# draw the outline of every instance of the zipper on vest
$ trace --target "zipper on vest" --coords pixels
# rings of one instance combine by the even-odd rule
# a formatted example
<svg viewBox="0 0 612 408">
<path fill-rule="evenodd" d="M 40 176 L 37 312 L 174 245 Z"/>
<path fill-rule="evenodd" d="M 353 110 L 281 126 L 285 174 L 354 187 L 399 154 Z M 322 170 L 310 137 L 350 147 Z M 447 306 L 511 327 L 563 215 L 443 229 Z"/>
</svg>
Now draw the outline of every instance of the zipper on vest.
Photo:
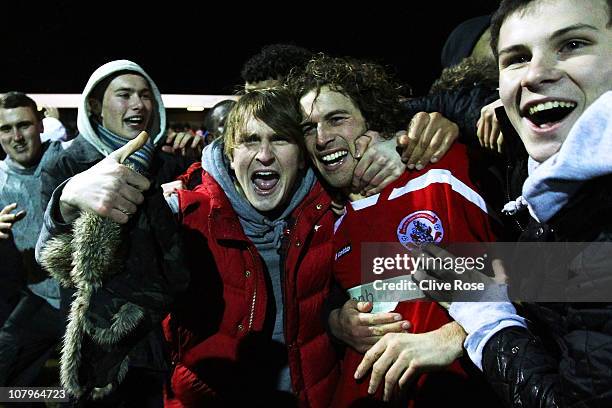
<svg viewBox="0 0 612 408">
<path fill-rule="evenodd" d="M 285 344 L 287 347 L 287 310 L 285 306 L 286 300 L 287 264 L 287 257 L 290 247 L 292 234 L 295 234 L 295 228 L 297 224 L 297 218 L 291 217 L 287 221 L 281 241 L 280 261 L 281 275 L 280 273 L 281 287 L 281 292 L 283 308 L 283 333 L 285 340 Z"/>
<path fill-rule="evenodd" d="M 250 331 L 253 326 L 255 310 L 257 294 L 257 277 L 255 272 L 252 275 L 254 290 L 253 294 L 250 308 L 248 326 L 247 330 Z M 254 266 L 257 262 L 257 260 L 253 253 L 251 246 L 248 246 L 247 248 L 252 260 Z"/>
<path fill-rule="evenodd" d="M 257 290 L 255 287 L 253 295 L 252 300 L 250 311 L 249 321 L 248 326 L 248 330 L 250 331 L 252 327 L 254 318 L 254 313 L 256 298 L 257 294 Z"/>
</svg>

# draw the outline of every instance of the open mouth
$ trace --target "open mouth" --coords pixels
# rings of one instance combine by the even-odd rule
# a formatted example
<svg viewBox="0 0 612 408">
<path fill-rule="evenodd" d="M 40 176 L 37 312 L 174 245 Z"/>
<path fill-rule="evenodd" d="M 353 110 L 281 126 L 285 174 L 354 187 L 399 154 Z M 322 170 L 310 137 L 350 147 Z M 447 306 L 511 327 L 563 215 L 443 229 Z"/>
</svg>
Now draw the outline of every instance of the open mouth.
<svg viewBox="0 0 612 408">
<path fill-rule="evenodd" d="M 550 127 L 556 123 L 560 122 L 568 116 L 575 109 L 577 105 L 575 102 L 563 101 L 549 101 L 536 104 L 529 107 L 524 114 L 532 123 L 541 128 Z"/>
<path fill-rule="evenodd" d="M 342 164 L 345 158 L 349 154 L 348 150 L 340 150 L 333 153 L 328 154 L 319 158 L 319 159 L 325 166 L 330 167 L 336 167 Z"/>
<path fill-rule="evenodd" d="M 139 115 L 135 115 L 124 119 L 124 121 L 128 126 L 135 127 L 143 127 L 145 122 L 145 118 L 143 116 Z"/>
<path fill-rule="evenodd" d="M 19 144 L 13 146 L 13 150 L 17 153 L 22 153 L 26 151 L 27 149 L 27 144 Z"/>
<path fill-rule="evenodd" d="M 258 194 L 264 195 L 271 194 L 278 183 L 280 179 L 280 175 L 277 171 L 267 170 L 265 171 L 257 171 L 252 174 L 251 179 L 253 183 L 255 190 Z"/>
</svg>

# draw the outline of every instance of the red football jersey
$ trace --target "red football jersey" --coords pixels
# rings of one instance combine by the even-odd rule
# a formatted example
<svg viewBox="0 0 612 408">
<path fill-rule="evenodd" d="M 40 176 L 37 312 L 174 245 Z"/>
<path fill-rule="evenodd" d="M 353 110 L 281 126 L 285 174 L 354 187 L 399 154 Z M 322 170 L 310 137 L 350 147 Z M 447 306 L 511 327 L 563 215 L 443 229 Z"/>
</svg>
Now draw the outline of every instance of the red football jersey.
<svg viewBox="0 0 612 408">
<path fill-rule="evenodd" d="M 334 266 L 334 277 L 343 288 L 348 290 L 370 282 L 363 282 L 361 259 L 362 244 L 373 243 L 399 243 L 398 248 L 424 242 L 444 243 L 455 242 L 494 241 L 486 204 L 468 177 L 469 167 L 467 152 L 464 146 L 455 144 L 442 160 L 420 171 L 408 171 L 379 194 L 350 203 L 335 225 L 334 244 L 335 257 Z M 446 311 L 435 302 L 419 300 L 387 304 L 383 311 L 392 310 L 399 313 L 412 324 L 411 332 L 420 333 L 434 330 L 450 321 Z M 342 376 L 335 401 L 337 407 L 349 406 L 357 401 L 367 404 L 367 388 L 369 377 L 357 383 L 352 376 L 364 356 L 351 348 L 347 348 L 342 369 Z M 449 370 L 456 373 L 463 373 L 456 362 Z M 429 378 L 436 375 L 426 375 L 419 380 L 420 385 Z M 417 385 L 413 401 L 419 399 Z M 380 385 L 377 396 L 381 397 L 383 386 Z"/>
</svg>

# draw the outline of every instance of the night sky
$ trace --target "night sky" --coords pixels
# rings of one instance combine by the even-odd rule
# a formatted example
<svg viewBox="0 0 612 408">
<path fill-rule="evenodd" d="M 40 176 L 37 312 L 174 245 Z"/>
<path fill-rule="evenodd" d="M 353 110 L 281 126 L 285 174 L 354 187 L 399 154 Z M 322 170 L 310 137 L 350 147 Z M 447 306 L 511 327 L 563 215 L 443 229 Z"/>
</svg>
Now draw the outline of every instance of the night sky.
<svg viewBox="0 0 612 408">
<path fill-rule="evenodd" d="M 34 93 L 80 93 L 93 70 L 102 64 L 114 59 L 127 58 L 139 63 L 154 79 L 163 93 L 231 94 L 240 82 L 240 69 L 243 62 L 264 45 L 277 42 L 290 43 L 338 56 L 347 55 L 370 59 L 389 66 L 403 82 L 412 85 L 416 95 L 424 93 L 440 71 L 440 52 L 447 36 L 457 24 L 468 18 L 489 13 L 496 8 L 496 0 L 442 2 L 428 1 L 420 3 L 413 1 L 396 2 L 392 7 L 377 0 L 367 7 L 356 8 L 350 4 L 285 2 L 283 7 L 254 2 L 248 7 L 242 3 L 224 2 L 225 7 L 210 9 L 211 1 L 195 6 L 191 3 L 167 2 L 154 8 L 127 1 L 118 4 L 105 2 L 60 2 L 39 4 L 34 2 L 4 2 L 0 27 L 0 41 L 2 45 L 0 91 L 16 90 Z"/>
</svg>

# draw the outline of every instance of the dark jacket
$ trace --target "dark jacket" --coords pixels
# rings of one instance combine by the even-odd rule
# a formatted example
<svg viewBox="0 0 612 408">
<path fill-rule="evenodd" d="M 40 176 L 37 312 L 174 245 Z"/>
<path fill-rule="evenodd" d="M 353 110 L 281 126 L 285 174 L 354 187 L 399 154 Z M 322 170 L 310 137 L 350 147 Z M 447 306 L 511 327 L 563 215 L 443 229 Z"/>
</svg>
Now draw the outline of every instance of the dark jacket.
<svg viewBox="0 0 612 408">
<path fill-rule="evenodd" d="M 608 303 L 565 303 L 524 303 L 517 309 L 529 322 L 528 329 L 513 327 L 498 332 L 488 341 L 483 351 L 483 368 L 485 375 L 509 407 L 612 407 L 612 305 Z M 528 224 L 521 224 L 524 230 L 519 239 L 524 242 L 550 242 L 567 243 L 563 261 L 550 259 L 561 255 L 545 250 L 539 251 L 534 258 L 543 265 L 540 273 L 519 277 L 521 288 L 537 288 L 541 291 L 553 278 L 572 276 L 572 281 L 579 281 L 593 288 L 591 299 L 602 299 L 602 293 L 609 285 L 612 257 L 592 245 L 585 244 L 577 249 L 577 242 L 612 242 L 612 195 L 609 188 L 612 176 L 589 180 L 565 207 L 546 224 L 539 223 L 532 219 Z M 517 157 L 507 178 L 518 183 L 525 172 L 522 160 Z M 569 269 L 569 263 L 580 259 L 582 267 L 578 272 Z M 554 261 L 562 266 L 556 270 L 548 267 Z M 512 274 L 510 280 L 517 278 Z M 561 287 L 568 290 L 569 285 Z"/>
<path fill-rule="evenodd" d="M 121 363 L 128 353 L 130 357 L 130 366 L 144 367 L 163 371 L 166 367 L 160 324 L 176 294 L 187 288 L 188 272 L 183 266 L 179 228 L 161 193 L 160 184 L 170 181 L 187 168 L 189 164 L 181 158 L 158 151 L 154 156 L 150 169 L 151 188 L 144 193 L 145 201 L 123 229 L 119 256 L 123 261 L 118 267 L 117 274 L 105 281 L 103 286 L 93 292 L 86 319 L 95 327 L 103 329 L 111 326 L 114 317 L 122 306 L 131 303 L 145 310 L 145 314 L 131 335 L 113 342 L 112 347 L 101 347 L 87 337 L 82 341 L 81 383 L 88 387 L 103 385 L 114 379 Z M 89 168 L 103 159 L 102 155 L 80 135 L 67 150 L 43 172 L 43 194 L 51 197 L 37 248 L 37 257 L 51 238 L 71 231 L 72 226 L 58 221 L 57 217 L 61 188 L 55 189 L 67 179 Z M 62 309 L 68 314 L 74 289 L 62 287 Z"/>
<path fill-rule="evenodd" d="M 11 235 L 8 239 L 0 239 L 0 256 L 2 260 L 0 263 L 0 282 L 3 282 L 0 286 L 0 327 L 2 326 L 19 300 L 22 291 L 26 288 L 25 283 L 22 259 L 22 255 L 17 248 L 14 243 Z"/>
<path fill-rule="evenodd" d="M 459 140 L 467 145 L 478 146 L 478 140 L 476 134 L 478 120 L 479 120 L 482 108 L 499 98 L 498 92 L 482 85 L 477 85 L 458 89 L 453 89 L 421 97 L 407 99 L 402 102 L 403 109 L 408 117 L 412 117 L 417 113 L 422 111 L 427 112 L 439 112 L 459 127 L 460 133 Z"/>
<path fill-rule="evenodd" d="M 168 407 L 231 406 L 283 406 L 328 407 L 338 378 L 337 358 L 321 319 L 321 312 L 331 277 L 333 215 L 330 209 L 330 198 L 318 183 L 292 214 L 283 238 L 281 257 L 283 277 L 285 347 L 271 341 L 270 314 L 275 312 L 264 263 L 253 243 L 246 237 L 236 214 L 222 189 L 210 175 L 203 173 L 202 184 L 193 191 L 180 190 L 179 194 L 182 222 L 185 229 L 186 261 L 193 274 L 187 293 L 181 296 L 175 309 L 164 322 L 164 331 L 171 348 L 173 367 L 171 385 L 166 394 Z M 275 374 L 288 360 L 294 397 L 275 392 Z"/>
</svg>

